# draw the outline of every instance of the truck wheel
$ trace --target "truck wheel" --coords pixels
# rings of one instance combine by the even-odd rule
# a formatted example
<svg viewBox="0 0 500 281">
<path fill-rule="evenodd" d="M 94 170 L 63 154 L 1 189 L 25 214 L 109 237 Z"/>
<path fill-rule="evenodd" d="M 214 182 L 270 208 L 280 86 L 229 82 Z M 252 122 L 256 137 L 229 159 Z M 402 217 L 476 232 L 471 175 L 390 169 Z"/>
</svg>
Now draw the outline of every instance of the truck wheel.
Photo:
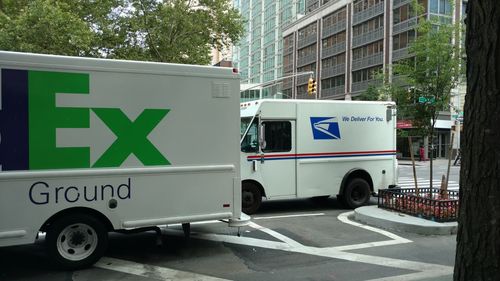
<svg viewBox="0 0 500 281">
<path fill-rule="evenodd" d="M 359 178 L 355 178 L 350 181 L 345 189 L 342 197 L 345 204 L 348 208 L 354 209 L 360 207 L 364 205 L 369 201 L 370 197 L 370 187 L 368 183 L 363 179 Z"/>
<path fill-rule="evenodd" d="M 108 243 L 108 235 L 107 230 L 101 221 L 90 216 L 82 214 L 71 214 L 63 217 L 52 223 L 47 232 L 46 239 L 47 249 L 54 262 L 57 266 L 67 270 L 72 270 L 84 268 L 90 266 L 99 260 L 106 250 Z"/>
<path fill-rule="evenodd" d="M 242 190 L 242 211 L 247 214 L 252 214 L 256 212 L 259 208 L 262 201 L 262 194 L 259 188 L 255 184 L 249 183 L 243 183 Z"/>
</svg>

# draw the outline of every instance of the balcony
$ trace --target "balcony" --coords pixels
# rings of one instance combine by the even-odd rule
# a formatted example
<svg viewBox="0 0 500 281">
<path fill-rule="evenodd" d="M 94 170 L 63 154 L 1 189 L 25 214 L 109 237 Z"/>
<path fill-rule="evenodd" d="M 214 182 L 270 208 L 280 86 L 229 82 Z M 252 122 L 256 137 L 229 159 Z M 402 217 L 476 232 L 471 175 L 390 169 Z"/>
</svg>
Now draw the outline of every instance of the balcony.
<svg viewBox="0 0 500 281">
<path fill-rule="evenodd" d="M 415 17 L 399 23 L 394 25 L 393 28 L 393 33 L 394 35 L 400 33 L 413 29 L 417 26 L 417 18 Z"/>
<path fill-rule="evenodd" d="M 321 77 L 322 79 L 332 77 L 337 76 L 346 72 L 345 69 L 345 64 L 339 64 L 331 67 L 323 68 L 321 71 Z"/>
<path fill-rule="evenodd" d="M 282 88 L 285 89 L 291 89 L 293 85 L 292 79 L 285 79 L 284 81 L 283 79 Z"/>
<path fill-rule="evenodd" d="M 405 47 L 407 48 L 403 48 L 396 50 L 394 50 L 392 56 L 392 60 L 393 62 L 396 61 L 403 59 L 408 58 L 414 55 L 409 52 L 409 47 Z"/>
<path fill-rule="evenodd" d="M 287 64 L 289 65 L 285 65 L 283 68 L 284 73 L 289 73 L 293 72 L 293 64 Z"/>
<path fill-rule="evenodd" d="M 317 42 L 317 38 L 316 34 L 312 34 L 302 39 L 300 39 L 297 41 L 297 45 L 298 49 L 299 49 Z"/>
<path fill-rule="evenodd" d="M 342 86 L 338 86 L 331 88 L 325 89 L 321 89 L 321 99 L 330 99 L 340 97 L 344 98 L 345 92 L 345 87 L 343 84 Z"/>
<path fill-rule="evenodd" d="M 324 58 L 332 56 L 345 52 L 346 48 L 346 46 L 345 42 L 343 42 L 323 49 L 321 54 L 321 58 Z"/>
<path fill-rule="evenodd" d="M 309 75 L 302 75 L 297 77 L 297 86 L 298 86 L 302 85 L 307 84 L 308 81 L 310 77 Z"/>
<path fill-rule="evenodd" d="M 297 99 L 316 99 L 316 95 L 318 94 L 308 94 L 307 92 L 305 93 L 297 93 L 296 98 Z"/>
<path fill-rule="evenodd" d="M 301 58 L 298 58 L 297 63 L 297 67 L 299 67 L 310 64 L 316 61 L 316 53 L 312 53 L 314 54 L 311 54 Z"/>
<path fill-rule="evenodd" d="M 365 21 L 369 19 L 384 13 L 384 3 L 386 2 L 382 2 L 369 8 L 363 11 L 353 14 L 353 25 L 355 25 Z"/>
<path fill-rule="evenodd" d="M 414 1 L 412 0 L 394 0 L 393 7 L 393 9 L 395 9 L 402 6 L 406 4 L 410 4 Z"/>
<path fill-rule="evenodd" d="M 367 90 L 371 85 L 378 86 L 381 84 L 381 80 L 375 79 L 371 79 L 373 80 L 369 80 L 358 82 L 353 82 L 352 85 L 351 92 L 354 93 L 358 93 Z"/>
<path fill-rule="evenodd" d="M 291 45 L 283 49 L 283 54 L 286 55 L 292 53 L 294 48 L 293 49 L 293 45 Z"/>
<path fill-rule="evenodd" d="M 343 20 L 339 22 L 330 26 L 324 27 L 323 28 L 322 34 L 322 38 L 325 38 L 340 32 L 346 29 L 346 20 Z"/>
<path fill-rule="evenodd" d="M 355 71 L 360 69 L 367 68 L 372 66 L 379 65 L 383 64 L 383 53 L 381 52 L 366 57 L 360 58 L 362 59 L 353 60 L 352 65 L 352 71 Z"/>
<path fill-rule="evenodd" d="M 356 36 L 353 36 L 352 42 L 353 48 L 355 48 L 369 43 L 383 39 L 383 35 L 384 29 L 383 27 L 379 27 L 379 28 L 373 31 Z"/>
</svg>

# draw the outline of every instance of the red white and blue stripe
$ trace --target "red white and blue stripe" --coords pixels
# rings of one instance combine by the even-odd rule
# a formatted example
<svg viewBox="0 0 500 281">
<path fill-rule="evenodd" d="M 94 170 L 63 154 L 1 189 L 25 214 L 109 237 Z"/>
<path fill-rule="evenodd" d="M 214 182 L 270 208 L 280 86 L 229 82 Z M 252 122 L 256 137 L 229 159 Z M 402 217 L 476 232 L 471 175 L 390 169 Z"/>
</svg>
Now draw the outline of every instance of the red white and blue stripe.
<svg viewBox="0 0 500 281">
<path fill-rule="evenodd" d="M 313 153 L 291 154 L 269 154 L 248 156 L 247 161 L 259 160 L 263 159 L 267 161 L 274 160 L 287 160 L 310 159 L 333 158 L 363 157 L 376 156 L 396 156 L 396 150 L 381 150 L 379 151 L 364 151 L 342 152 Z"/>
</svg>

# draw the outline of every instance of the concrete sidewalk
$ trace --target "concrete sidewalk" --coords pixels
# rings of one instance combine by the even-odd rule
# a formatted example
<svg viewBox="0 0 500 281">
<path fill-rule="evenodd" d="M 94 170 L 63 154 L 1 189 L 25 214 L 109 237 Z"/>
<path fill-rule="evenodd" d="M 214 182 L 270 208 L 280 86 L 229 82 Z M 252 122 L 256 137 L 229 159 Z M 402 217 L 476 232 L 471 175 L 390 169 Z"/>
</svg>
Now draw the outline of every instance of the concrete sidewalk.
<svg viewBox="0 0 500 281">
<path fill-rule="evenodd" d="M 433 166 L 447 166 L 448 164 L 448 159 L 434 159 L 433 162 Z M 418 166 L 430 166 L 430 160 L 422 161 L 415 160 L 415 165 Z M 405 160 L 398 160 L 398 165 L 412 165 L 412 161 L 407 159 L 403 159 Z M 453 166 L 453 164 L 454 160 L 451 161 L 451 166 Z"/>
<path fill-rule="evenodd" d="M 364 206 L 366 207 L 361 207 L 354 210 L 354 219 L 362 223 L 390 230 L 414 233 L 425 235 L 447 235 L 456 234 L 458 225 L 457 222 L 451 222 L 441 223 L 428 220 L 393 211 L 382 209 L 377 206 Z"/>
</svg>

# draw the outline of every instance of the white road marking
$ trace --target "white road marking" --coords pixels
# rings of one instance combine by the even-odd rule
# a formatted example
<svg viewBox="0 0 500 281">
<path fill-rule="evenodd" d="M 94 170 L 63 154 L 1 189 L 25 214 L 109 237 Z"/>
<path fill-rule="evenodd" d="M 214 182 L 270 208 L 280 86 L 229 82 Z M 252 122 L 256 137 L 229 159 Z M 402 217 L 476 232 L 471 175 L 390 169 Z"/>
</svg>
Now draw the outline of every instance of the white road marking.
<svg viewBox="0 0 500 281">
<path fill-rule="evenodd" d="M 256 224 L 252 222 L 252 227 L 263 231 L 284 242 L 271 241 L 252 238 L 231 236 L 214 234 L 198 234 L 192 238 L 199 238 L 213 241 L 229 243 L 261 248 L 286 251 L 325 257 L 365 263 L 375 265 L 418 271 L 415 273 L 379 279 L 376 281 L 387 280 L 415 280 L 423 278 L 431 278 L 451 274 L 453 271 L 453 267 L 426 263 L 375 256 L 344 252 L 344 251 L 365 248 L 373 246 L 380 246 L 393 245 L 412 242 L 412 241 L 401 237 L 387 231 L 364 225 L 348 220 L 349 213 L 339 215 L 339 219 L 344 222 L 384 235 L 392 239 L 392 240 L 335 247 L 329 247 L 323 248 L 307 246 L 301 244 L 295 241 L 276 232 Z M 400 279 L 402 276 L 406 279 Z"/>
<path fill-rule="evenodd" d="M 375 232 L 388 237 L 393 240 L 381 241 L 350 245 L 334 247 L 335 249 L 343 251 L 375 247 L 392 245 L 408 243 L 414 242 L 410 240 L 399 236 L 390 232 L 380 229 L 366 225 L 361 224 L 350 220 L 347 218 L 355 212 L 346 212 L 348 213 L 343 213 L 338 216 L 338 219 L 344 223 L 359 227 L 370 231 Z"/>
<path fill-rule="evenodd" d="M 342 222 L 387 236 L 391 240 L 342 246 L 321 248 L 317 247 L 306 246 L 290 238 L 275 231 L 251 222 L 249 226 L 253 228 L 264 232 L 280 240 L 279 242 L 246 237 L 238 237 L 230 235 L 226 235 L 205 233 L 192 233 L 191 237 L 194 238 L 261 248 L 312 255 L 382 266 L 414 271 L 415 273 L 387 277 L 369 280 L 370 281 L 384 281 L 417 280 L 425 278 L 435 278 L 441 276 L 452 274 L 454 267 L 441 265 L 390 258 L 345 252 L 351 250 L 408 243 L 413 242 L 390 232 L 373 227 L 365 225 L 352 221 L 348 218 L 353 212 L 348 212 L 339 215 L 338 218 Z M 102 268 L 155 279 L 158 280 L 178 280 L 185 281 L 189 280 L 210 281 L 221 281 L 226 280 L 209 276 L 171 269 L 167 268 L 148 265 L 106 257 L 104 257 L 94 266 Z M 324 215 L 324 213 L 316 214 L 305 214 L 285 216 L 267 217 L 262 217 L 262 219 L 319 215 Z"/>
<path fill-rule="evenodd" d="M 271 249 L 325 257 L 364 263 L 381 266 L 398 268 L 400 269 L 420 271 L 414 274 L 415 278 L 420 278 L 419 276 L 428 277 L 426 276 L 436 277 L 451 274 L 454 267 L 425 263 L 375 256 L 345 252 L 334 247 L 321 248 L 301 245 L 301 244 L 297 242 L 293 243 L 301 246 L 295 246 L 291 244 L 284 242 L 267 241 L 253 238 L 237 237 L 213 234 L 201 234 L 198 238 L 214 241 L 237 244 L 254 247 Z M 398 279 L 402 281 L 407 279 Z M 422 275 L 417 274 L 422 273 Z"/>
<path fill-rule="evenodd" d="M 248 225 L 251 227 L 257 229 L 270 235 L 280 240 L 293 247 L 300 247 L 303 246 L 299 243 L 277 232 L 267 228 L 261 226 L 255 223 L 252 222 Z"/>
<path fill-rule="evenodd" d="M 410 177 L 404 177 L 398 179 L 398 185 L 403 188 L 414 188 L 414 179 Z M 424 188 L 428 188 L 430 184 L 430 180 L 429 179 L 421 178 L 417 178 L 417 182 L 419 189 L 420 187 Z M 459 182 L 453 181 L 449 181 L 448 184 L 448 189 L 451 190 L 458 190 L 459 188 Z M 441 184 L 441 179 L 433 179 L 433 187 L 436 188 L 440 188 Z"/>
<path fill-rule="evenodd" d="M 251 219 L 256 220 L 275 219 L 280 218 L 287 218 L 302 217 L 317 216 L 321 216 L 326 215 L 323 213 L 313 213 L 309 214 L 302 214 L 288 215 L 276 216 L 258 217 L 254 217 Z"/>
<path fill-rule="evenodd" d="M 124 260 L 107 257 L 102 257 L 94 266 L 104 269 L 111 270 L 144 277 L 151 278 L 156 280 L 167 281 L 229 281 L 226 279 L 222 279 L 204 275 L 162 267 L 142 264 Z"/>
</svg>

